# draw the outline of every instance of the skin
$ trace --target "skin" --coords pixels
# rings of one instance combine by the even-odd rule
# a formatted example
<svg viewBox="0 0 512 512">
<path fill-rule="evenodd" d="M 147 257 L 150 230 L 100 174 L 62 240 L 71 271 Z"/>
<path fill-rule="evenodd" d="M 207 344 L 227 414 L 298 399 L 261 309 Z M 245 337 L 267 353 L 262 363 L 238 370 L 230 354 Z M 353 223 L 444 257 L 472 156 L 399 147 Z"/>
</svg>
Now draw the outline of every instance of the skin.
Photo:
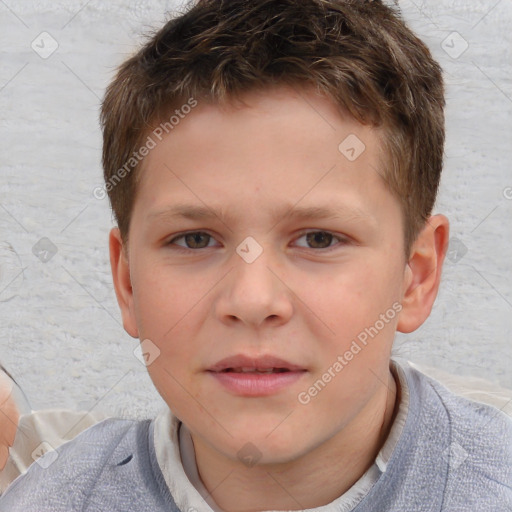
<svg viewBox="0 0 512 512">
<path fill-rule="evenodd" d="M 388 435 L 400 392 L 388 367 L 395 330 L 411 332 L 427 319 L 436 296 L 449 235 L 448 220 L 442 215 L 432 216 L 415 242 L 408 262 L 404 257 L 403 221 L 400 206 L 381 179 L 380 131 L 341 114 L 330 100 L 311 91 L 283 87 L 244 94 L 245 106 L 218 105 L 201 102 L 144 160 L 130 227 L 128 245 L 124 245 L 117 227 L 110 234 L 111 263 L 115 287 L 126 331 L 132 336 L 150 340 L 161 351 L 147 370 L 167 405 L 191 430 L 200 477 L 218 505 L 225 511 L 298 510 L 328 504 L 349 489 L 368 470 Z M 299 381 L 274 395 L 263 397 L 241 397 L 227 391 L 205 369 L 222 359 L 237 354 L 258 355 L 271 354 L 307 369 Z M 349 347 L 358 335 L 398 302 L 403 309 L 305 406 L 296 398 L 322 376 Z M 179 202 L 225 212 L 226 218 L 188 219 L 158 214 Z M 367 149 L 351 163 L 337 148 L 349 134 L 356 134 Z M 235 250 L 248 235 L 254 238 L 264 251 L 253 263 L 246 263 Z M 334 219 L 294 218 L 290 214 L 307 205 L 335 209 Z M 262 455 L 255 466 L 246 466 L 236 454 L 250 441 Z M 310 240 L 304 232 L 329 232 L 335 236 Z M 183 238 L 181 234 L 199 231 L 211 236 Z"/>
<path fill-rule="evenodd" d="M 0 471 L 4 468 L 7 462 L 9 454 L 9 447 L 13 445 L 16 434 L 20 414 L 12 395 L 13 383 L 0 369 Z"/>
</svg>

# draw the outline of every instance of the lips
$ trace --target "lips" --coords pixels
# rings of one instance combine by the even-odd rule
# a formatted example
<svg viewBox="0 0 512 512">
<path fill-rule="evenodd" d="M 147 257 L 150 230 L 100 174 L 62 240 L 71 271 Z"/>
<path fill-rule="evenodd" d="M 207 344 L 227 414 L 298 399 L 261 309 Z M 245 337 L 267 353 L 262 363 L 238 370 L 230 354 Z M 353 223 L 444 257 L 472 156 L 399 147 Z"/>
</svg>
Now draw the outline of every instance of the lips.
<svg viewBox="0 0 512 512">
<path fill-rule="evenodd" d="M 277 373 L 302 371 L 306 371 L 305 368 L 298 366 L 280 358 L 269 355 L 262 356 L 255 358 L 243 355 L 238 355 L 226 358 L 206 370 L 217 373 L 221 372 L 228 373 Z"/>
<path fill-rule="evenodd" d="M 273 368 L 275 367 L 264 369 L 260 369 L 249 367 L 241 367 L 237 368 L 229 368 L 221 371 L 223 372 L 242 373 L 262 373 L 260 374 L 276 373 L 289 372 L 290 370 L 286 368 Z"/>
<path fill-rule="evenodd" d="M 277 394 L 297 384 L 309 370 L 280 358 L 268 355 L 255 358 L 243 355 L 237 355 L 220 361 L 208 369 L 207 373 L 228 392 L 234 395 L 246 397 L 263 397 Z"/>
</svg>

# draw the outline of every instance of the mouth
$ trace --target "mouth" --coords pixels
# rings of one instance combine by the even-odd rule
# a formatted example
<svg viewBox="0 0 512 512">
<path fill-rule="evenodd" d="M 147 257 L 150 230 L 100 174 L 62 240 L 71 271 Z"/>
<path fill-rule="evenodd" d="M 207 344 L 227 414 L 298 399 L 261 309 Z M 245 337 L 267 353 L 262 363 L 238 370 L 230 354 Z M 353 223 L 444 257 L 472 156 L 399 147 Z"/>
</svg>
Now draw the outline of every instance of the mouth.
<svg viewBox="0 0 512 512">
<path fill-rule="evenodd" d="M 305 375 L 309 371 L 305 368 L 282 359 L 269 355 L 256 358 L 252 358 L 244 355 L 237 355 L 220 361 L 206 371 L 229 392 L 236 395 L 250 397 L 265 396 L 277 393 L 290 386 Z"/>
<path fill-rule="evenodd" d="M 237 355 L 223 359 L 215 364 L 207 370 L 216 373 L 278 373 L 302 371 L 306 371 L 306 369 L 298 365 L 292 363 L 280 358 L 270 355 L 261 356 L 256 358 L 244 355 Z"/>
<path fill-rule="evenodd" d="M 292 371 L 287 368 L 274 368 L 260 369 L 248 367 L 240 367 L 238 368 L 228 368 L 221 371 L 221 373 L 250 373 L 263 374 L 278 373 L 282 373 Z"/>
</svg>

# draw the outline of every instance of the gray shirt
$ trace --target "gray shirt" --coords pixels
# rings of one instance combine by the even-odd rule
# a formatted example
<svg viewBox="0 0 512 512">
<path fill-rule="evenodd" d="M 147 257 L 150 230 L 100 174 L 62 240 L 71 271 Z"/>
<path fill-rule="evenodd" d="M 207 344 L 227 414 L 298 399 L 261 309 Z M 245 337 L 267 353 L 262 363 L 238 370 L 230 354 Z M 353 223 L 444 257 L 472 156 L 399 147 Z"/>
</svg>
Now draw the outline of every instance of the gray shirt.
<svg viewBox="0 0 512 512">
<path fill-rule="evenodd" d="M 400 433 L 385 464 L 375 464 L 379 472 L 372 474 L 372 483 L 364 494 L 359 494 L 352 508 L 353 512 L 432 512 L 436 511 L 457 512 L 498 512 L 512 511 L 512 420 L 496 408 L 455 395 L 439 383 L 407 365 L 397 366 L 401 377 L 407 384 L 409 403 Z M 32 465 L 26 474 L 18 478 L 0 499 L 0 511 L 4 512 L 145 511 L 180 511 L 158 462 L 154 440 L 155 421 L 108 420 L 89 428 L 74 440 L 62 446 L 54 453 L 47 454 Z"/>
</svg>

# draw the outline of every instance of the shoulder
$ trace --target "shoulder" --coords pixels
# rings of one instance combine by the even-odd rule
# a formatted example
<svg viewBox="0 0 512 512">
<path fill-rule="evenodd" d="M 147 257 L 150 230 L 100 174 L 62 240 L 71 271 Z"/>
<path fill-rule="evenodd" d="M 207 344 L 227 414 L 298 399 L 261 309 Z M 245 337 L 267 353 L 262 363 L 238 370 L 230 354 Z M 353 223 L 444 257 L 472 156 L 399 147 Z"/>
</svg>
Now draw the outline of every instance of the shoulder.
<svg viewBox="0 0 512 512">
<path fill-rule="evenodd" d="M 17 479 L 0 499 L 0 511 L 31 511 L 44 512 L 110 510 L 136 510 L 133 505 L 137 495 L 144 495 L 143 505 L 158 511 L 157 502 L 162 500 L 161 488 L 156 480 L 149 452 L 149 440 L 150 420 L 140 421 L 113 419 L 108 419 L 87 429 L 71 441 L 54 450 L 50 450 L 35 461 L 26 473 Z"/>
<path fill-rule="evenodd" d="M 473 447 L 480 450 L 497 452 L 497 448 L 508 464 L 512 464 L 512 418 L 505 413 L 504 408 L 495 406 L 465 397 L 449 389 L 441 382 L 415 369 L 410 369 L 421 387 L 428 389 L 428 393 L 434 396 L 439 405 L 445 412 L 451 435 L 455 441 L 461 440 L 469 447 Z M 503 450 L 504 446 L 510 450 Z"/>
<path fill-rule="evenodd" d="M 512 418 L 501 409 L 494 406 L 460 396 L 454 393 L 435 380 L 429 379 L 429 384 L 438 396 L 448 415 L 452 439 L 452 443 L 458 443 L 470 454 L 480 454 L 473 460 L 481 465 L 486 462 L 489 470 L 503 468 L 508 468 L 508 483 L 512 485 Z"/>
<path fill-rule="evenodd" d="M 443 419 L 432 433 L 431 443 L 440 442 L 447 443 L 442 455 L 446 463 L 446 489 L 445 494 L 447 500 L 464 500 L 469 510 L 473 506 L 482 506 L 482 500 L 491 500 L 512 506 L 512 418 L 499 408 L 458 395 L 436 380 L 411 367 L 408 371 L 408 380 L 412 381 L 418 392 L 424 399 L 423 404 L 431 404 L 431 413 Z"/>
</svg>

